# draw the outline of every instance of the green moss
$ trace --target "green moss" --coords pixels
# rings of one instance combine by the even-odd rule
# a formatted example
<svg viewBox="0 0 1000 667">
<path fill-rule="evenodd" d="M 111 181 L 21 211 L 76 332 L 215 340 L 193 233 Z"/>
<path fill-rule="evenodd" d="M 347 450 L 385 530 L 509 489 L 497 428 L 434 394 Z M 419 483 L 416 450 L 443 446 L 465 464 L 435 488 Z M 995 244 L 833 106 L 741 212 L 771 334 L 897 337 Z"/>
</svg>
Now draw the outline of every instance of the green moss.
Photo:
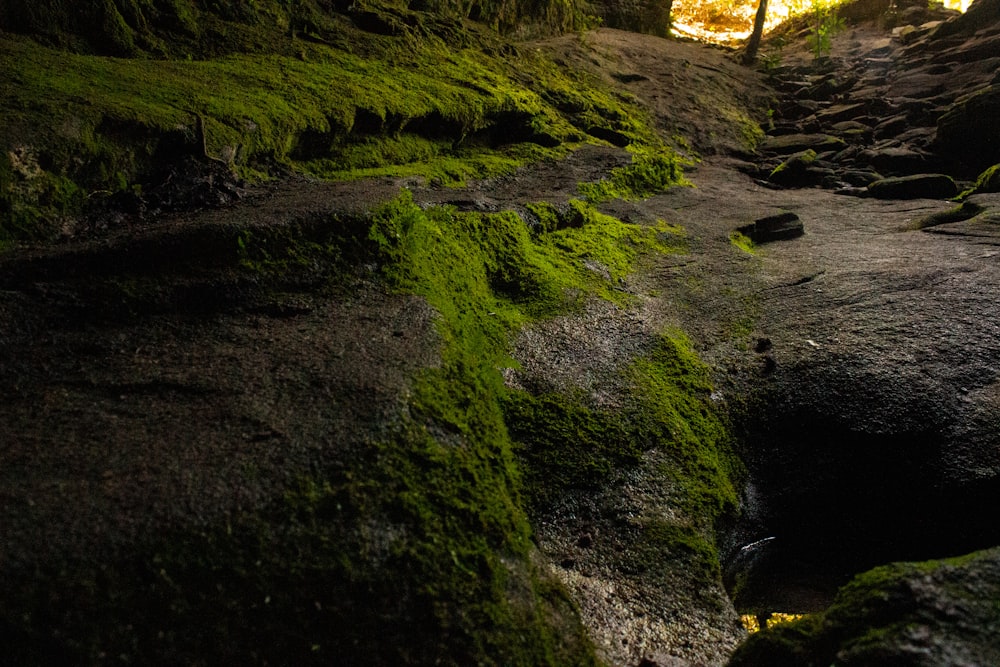
<svg viewBox="0 0 1000 667">
<path fill-rule="evenodd" d="M 974 184 L 969 188 L 961 193 L 957 199 L 963 199 L 973 194 L 980 193 L 1000 192 L 1000 164 L 990 167 L 981 173 Z"/>
<path fill-rule="evenodd" d="M 975 651 L 978 646 L 992 646 L 992 634 L 972 632 L 968 629 L 986 627 L 999 620 L 996 606 L 992 604 L 996 589 L 992 575 L 997 558 L 987 550 L 949 559 L 888 564 L 858 575 L 839 591 L 833 603 L 826 611 L 752 635 L 734 654 L 731 663 L 736 666 L 766 664 L 794 665 L 829 664 L 838 660 L 849 660 L 872 664 L 909 658 L 914 628 L 931 629 L 937 643 L 928 646 L 932 649 L 954 645 Z M 940 611 L 943 607 L 964 609 L 960 621 Z M 935 659 L 940 653 L 930 652 Z"/>
<path fill-rule="evenodd" d="M 590 202 L 599 203 L 613 199 L 636 200 L 645 198 L 661 192 L 672 186 L 685 183 L 677 156 L 673 151 L 665 146 L 653 147 L 630 145 L 629 149 L 632 154 L 632 161 L 630 165 L 613 169 L 609 176 L 596 183 L 581 183 L 578 187 L 580 193 Z"/>
<path fill-rule="evenodd" d="M 811 166 L 815 161 L 817 157 L 817 153 L 811 149 L 793 155 L 784 161 L 769 174 L 768 180 L 778 183 L 789 183 L 796 182 L 802 178 L 807 168 Z"/>
<path fill-rule="evenodd" d="M 734 230 L 729 236 L 731 245 L 743 252 L 752 255 L 756 254 L 756 246 L 750 238 L 740 232 Z"/>
<path fill-rule="evenodd" d="M 917 220 L 908 225 L 907 229 L 918 230 L 966 220 L 973 218 L 983 211 L 984 207 L 969 201 L 947 210 L 931 214 Z"/>
<path fill-rule="evenodd" d="M 656 444 L 671 454 L 671 463 L 663 472 L 675 480 L 684 493 L 684 502 L 691 515 L 710 523 L 723 514 L 734 511 L 738 502 L 735 484 L 743 472 L 732 449 L 728 427 L 710 401 L 712 388 L 708 368 L 698 357 L 687 337 L 681 331 L 671 331 L 664 334 L 652 352 L 635 363 L 635 379 L 642 402 L 644 420 L 660 434 Z"/>
<path fill-rule="evenodd" d="M 736 483 L 742 470 L 731 450 L 729 430 L 708 401 L 711 387 L 706 367 L 699 361 L 686 338 L 677 331 L 665 334 L 650 353 L 637 360 L 627 372 L 635 387 L 634 402 L 622 409 L 599 409 L 588 406 L 584 397 L 550 393 L 535 396 L 523 391 L 511 392 L 505 402 L 508 426 L 525 464 L 526 486 L 531 501 L 537 508 L 545 508 L 569 490 L 591 490 L 601 488 L 616 470 L 638 463 L 643 452 L 656 448 L 667 455 L 660 473 L 679 488 L 679 507 L 694 521 L 669 533 L 660 532 L 678 543 L 673 546 L 690 551 L 709 575 L 717 570 L 717 555 L 709 539 L 715 520 L 737 507 Z"/>
<path fill-rule="evenodd" d="M 571 490 L 596 489 L 608 480 L 612 472 L 623 466 L 637 464 L 644 449 L 652 446 L 650 434 L 622 414 L 588 408 L 581 399 L 554 394 L 534 396 L 526 392 L 512 392 L 505 400 L 504 408 L 511 437 L 521 444 L 519 452 L 524 462 L 528 495 L 536 507 L 545 508 Z"/>
</svg>

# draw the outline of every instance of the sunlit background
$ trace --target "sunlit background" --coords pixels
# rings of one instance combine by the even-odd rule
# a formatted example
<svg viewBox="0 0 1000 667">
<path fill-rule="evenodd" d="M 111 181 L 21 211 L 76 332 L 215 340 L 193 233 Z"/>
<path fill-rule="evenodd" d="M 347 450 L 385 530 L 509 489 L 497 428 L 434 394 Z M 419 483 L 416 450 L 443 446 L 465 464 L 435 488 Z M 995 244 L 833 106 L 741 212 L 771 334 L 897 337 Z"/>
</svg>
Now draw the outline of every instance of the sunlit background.
<svg viewBox="0 0 1000 667">
<path fill-rule="evenodd" d="M 675 0 L 672 6 L 673 33 L 708 41 L 725 43 L 745 39 L 751 32 L 758 0 Z M 816 1 L 823 5 L 836 4 L 829 0 L 768 0 L 765 32 L 773 28 L 788 18 L 812 10 Z M 944 0 L 944 6 L 965 12 L 973 0 Z"/>
</svg>

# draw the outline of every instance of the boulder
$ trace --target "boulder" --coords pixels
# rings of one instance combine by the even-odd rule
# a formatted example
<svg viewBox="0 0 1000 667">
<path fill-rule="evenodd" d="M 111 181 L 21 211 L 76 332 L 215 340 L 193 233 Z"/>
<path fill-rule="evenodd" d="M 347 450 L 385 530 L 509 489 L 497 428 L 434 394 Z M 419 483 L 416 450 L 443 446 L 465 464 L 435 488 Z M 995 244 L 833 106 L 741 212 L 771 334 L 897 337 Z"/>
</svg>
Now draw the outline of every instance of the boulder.
<svg viewBox="0 0 1000 667">
<path fill-rule="evenodd" d="M 865 187 L 883 178 L 879 173 L 870 170 L 856 169 L 845 170 L 841 175 L 843 181 L 853 186 L 860 187 Z"/>
<path fill-rule="evenodd" d="M 910 126 L 905 113 L 895 115 L 890 117 L 876 125 L 874 133 L 876 138 L 881 139 L 889 137 L 893 137 L 904 131 Z"/>
<path fill-rule="evenodd" d="M 831 130 L 839 136 L 847 141 L 852 141 L 865 143 L 871 140 L 873 132 L 871 127 L 857 121 L 849 120 L 836 123 L 831 126 Z"/>
<path fill-rule="evenodd" d="M 758 147 L 760 151 L 782 155 L 788 155 L 811 149 L 818 150 L 840 149 L 846 146 L 843 140 L 827 134 L 791 134 L 774 137 L 768 137 Z"/>
<path fill-rule="evenodd" d="M 920 198 L 935 199 L 944 199 L 955 197 L 958 193 L 958 187 L 951 177 L 941 174 L 918 174 L 910 176 L 885 178 L 872 183 L 867 187 L 871 196 L 882 199 L 916 199 Z"/>
<path fill-rule="evenodd" d="M 974 186 L 976 193 L 993 193 L 1000 192 L 1000 164 L 996 164 L 984 171 L 978 178 Z"/>
<path fill-rule="evenodd" d="M 1000 116 L 1000 85 L 992 85 L 980 91 L 960 99 L 944 114 L 940 117 L 937 124 L 936 147 L 938 151 L 957 159 L 975 168 L 981 169 L 997 162 L 1000 157 L 1000 125 L 997 121 Z"/>
<path fill-rule="evenodd" d="M 828 665 L 857 666 L 894 665 L 914 667 L 936 667 L 942 665 L 1000 665 L 1000 645 L 996 638 L 1000 620 L 1000 547 L 957 558 L 919 563 L 897 563 L 880 567 L 860 575 L 840 590 L 832 606 L 825 612 L 754 634 L 732 655 L 727 667 L 745 667 L 765 665 Z"/>
<path fill-rule="evenodd" d="M 858 156 L 859 162 L 868 164 L 877 171 L 892 175 L 910 174 L 922 172 L 926 169 L 927 158 L 924 154 L 911 148 L 899 146 L 874 149 L 869 149 L 861 152 Z"/>
<path fill-rule="evenodd" d="M 783 162 L 770 173 L 767 180 L 776 184 L 793 187 L 799 187 L 820 184 L 823 174 L 817 172 L 814 167 L 817 157 L 816 151 L 807 150 L 791 156 Z"/>
</svg>

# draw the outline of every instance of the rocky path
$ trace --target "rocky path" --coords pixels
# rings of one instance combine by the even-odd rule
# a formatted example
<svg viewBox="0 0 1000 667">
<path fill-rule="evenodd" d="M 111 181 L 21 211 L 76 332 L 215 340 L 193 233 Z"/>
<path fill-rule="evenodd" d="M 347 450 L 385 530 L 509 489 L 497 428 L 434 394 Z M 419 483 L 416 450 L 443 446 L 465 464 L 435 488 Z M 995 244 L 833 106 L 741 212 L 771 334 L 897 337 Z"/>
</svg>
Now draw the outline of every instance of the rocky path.
<svg viewBox="0 0 1000 667">
<path fill-rule="evenodd" d="M 997 70 L 1000 63 L 1000 28 L 988 21 L 971 33 L 954 34 L 944 9 L 937 15 L 926 10 L 909 13 L 912 23 L 903 23 L 890 34 L 870 24 L 858 26 L 839 36 L 830 58 L 816 63 L 799 50 L 788 54 L 787 63 L 772 70 L 772 82 L 782 96 L 771 116 L 766 139 L 759 151 L 769 158 L 761 162 L 757 176 L 772 183 L 789 186 L 820 186 L 853 195 L 893 198 L 958 195 L 955 184 L 912 176 L 943 173 L 967 182 L 995 163 L 998 140 L 995 127 Z M 870 188 L 876 180 L 893 179 Z"/>
</svg>

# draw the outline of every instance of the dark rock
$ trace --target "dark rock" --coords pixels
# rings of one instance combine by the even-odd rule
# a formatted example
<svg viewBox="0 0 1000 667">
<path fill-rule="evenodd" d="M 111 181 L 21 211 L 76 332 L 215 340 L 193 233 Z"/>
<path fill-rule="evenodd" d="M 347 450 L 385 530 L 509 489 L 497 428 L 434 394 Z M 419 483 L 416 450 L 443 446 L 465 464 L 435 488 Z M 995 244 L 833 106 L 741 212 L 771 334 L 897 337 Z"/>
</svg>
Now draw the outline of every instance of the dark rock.
<svg viewBox="0 0 1000 667">
<path fill-rule="evenodd" d="M 947 89 L 948 79 L 945 75 L 930 74 L 924 69 L 918 69 L 899 76 L 893 83 L 893 91 L 900 96 L 915 99 L 925 99 L 937 96 Z"/>
<path fill-rule="evenodd" d="M 995 57 L 1000 51 L 1000 34 L 995 34 L 974 38 L 963 42 L 958 47 L 947 51 L 948 59 L 954 62 L 965 63 L 973 63 Z"/>
<path fill-rule="evenodd" d="M 748 237 L 755 243 L 764 243 L 795 238 L 804 235 L 804 227 L 798 216 L 792 212 L 784 212 L 779 214 L 763 217 L 750 224 L 741 226 L 736 230 Z"/>
<path fill-rule="evenodd" d="M 900 147 L 888 147 L 880 149 L 871 149 L 863 151 L 858 155 L 858 160 L 868 164 L 878 171 L 892 175 L 908 174 L 924 171 L 928 159 L 925 155 L 910 148 Z"/>
<path fill-rule="evenodd" d="M 935 36 L 940 38 L 960 34 L 971 35 L 981 29 L 993 26 L 1000 20 L 1000 0 L 976 0 L 965 13 L 939 27 Z"/>
<path fill-rule="evenodd" d="M 975 168 L 981 169 L 995 163 L 1000 153 L 1000 125 L 997 121 L 1000 116 L 1000 85 L 994 85 L 961 99 L 946 113 L 940 117 L 937 126 L 936 148 L 940 151 L 960 159 Z"/>
<path fill-rule="evenodd" d="M 629 144 L 631 140 L 628 136 L 615 130 L 598 126 L 594 126 L 587 129 L 587 134 L 603 140 L 615 146 L 623 147 Z M 556 144 L 558 146 L 558 139 Z"/>
<path fill-rule="evenodd" d="M 801 123 L 783 123 L 777 125 L 772 129 L 768 131 L 768 135 L 773 137 L 790 135 L 795 134 L 803 134 L 803 127 Z"/>
<path fill-rule="evenodd" d="M 787 155 L 810 149 L 833 149 L 846 147 L 846 143 L 841 139 L 825 134 L 794 134 L 767 138 L 758 146 L 760 151 L 783 155 Z"/>
<path fill-rule="evenodd" d="M 834 163 L 843 163 L 851 161 L 855 158 L 862 152 L 862 148 L 858 145 L 850 145 L 845 149 L 840 151 L 830 158 L 830 161 Z"/>
<path fill-rule="evenodd" d="M 866 143 L 872 140 L 873 134 L 872 128 L 860 122 L 848 120 L 836 123 L 830 128 L 832 132 L 849 142 Z"/>
<path fill-rule="evenodd" d="M 898 135 L 896 139 L 904 143 L 914 146 L 925 146 L 931 144 L 935 136 L 935 130 L 930 127 L 914 127 Z"/>
<path fill-rule="evenodd" d="M 815 113 L 820 109 L 820 103 L 809 100 L 793 100 L 782 101 L 776 109 L 776 116 L 784 119 L 795 120 L 800 119 Z"/>
<path fill-rule="evenodd" d="M 860 103 L 842 104 L 832 106 L 816 114 L 818 120 L 823 123 L 834 123 L 846 120 L 850 120 L 865 115 L 867 112 L 865 105 Z"/>
<path fill-rule="evenodd" d="M 889 665 L 928 667 L 944 665 L 1000 665 L 1000 646 L 995 637 L 1000 620 L 1000 547 L 962 557 L 924 563 L 897 563 L 877 568 L 858 576 L 840 590 L 832 606 L 824 613 L 753 635 L 733 654 L 728 667 L 745 667 L 765 665 L 826 665 L 830 664 L 862 666 Z"/>
<path fill-rule="evenodd" d="M 832 125 L 830 129 L 843 133 L 855 131 L 866 131 L 870 132 L 872 128 L 858 121 L 849 120 L 839 122 Z"/>
<path fill-rule="evenodd" d="M 898 14 L 897 23 L 907 25 L 917 26 L 928 21 L 932 18 L 931 14 L 925 5 L 915 5 L 906 8 Z"/>
<path fill-rule="evenodd" d="M 881 175 L 874 171 L 858 169 L 851 169 L 841 173 L 842 179 L 847 183 L 853 186 L 860 187 L 865 187 L 883 178 Z"/>
<path fill-rule="evenodd" d="M 961 194 L 964 197 L 972 194 L 985 193 L 993 193 L 1000 192 L 1000 164 L 996 164 L 981 173 L 971 188 Z"/>
<path fill-rule="evenodd" d="M 821 180 L 811 169 L 816 160 L 816 153 L 812 150 L 807 150 L 790 157 L 771 171 L 767 180 L 773 183 L 786 186 L 799 187 L 818 184 Z"/>
<path fill-rule="evenodd" d="M 868 187 L 871 196 L 882 199 L 915 199 L 919 198 L 938 199 L 944 199 L 954 197 L 959 193 L 957 186 L 951 177 L 941 174 L 919 174 L 910 176 L 888 178 L 873 182 Z"/>
</svg>

